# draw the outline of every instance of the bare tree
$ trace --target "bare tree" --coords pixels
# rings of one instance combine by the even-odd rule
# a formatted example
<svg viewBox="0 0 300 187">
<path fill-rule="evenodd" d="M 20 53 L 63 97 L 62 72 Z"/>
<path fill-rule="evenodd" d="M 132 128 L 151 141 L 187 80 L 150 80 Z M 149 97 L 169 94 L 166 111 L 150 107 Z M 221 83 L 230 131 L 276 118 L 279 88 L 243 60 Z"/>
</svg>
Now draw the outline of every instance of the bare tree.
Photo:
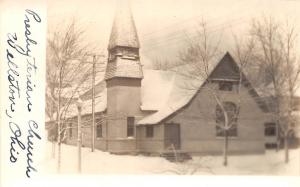
<svg viewBox="0 0 300 187">
<path fill-rule="evenodd" d="M 46 101 L 47 105 L 46 109 L 46 113 L 50 120 L 51 121 L 55 121 L 55 124 L 51 127 L 57 130 L 56 136 L 58 137 L 52 138 L 57 140 L 58 147 L 57 168 L 60 172 L 61 162 L 61 144 L 66 137 L 67 128 L 72 128 L 67 125 L 69 107 L 74 103 L 74 97 L 76 93 L 87 89 L 92 84 L 86 84 L 87 79 L 88 80 L 91 73 L 91 65 L 86 63 L 87 55 L 91 50 L 84 41 L 84 30 L 77 25 L 75 21 L 70 22 L 72 23 L 66 25 L 65 29 L 59 29 L 53 32 L 49 33 L 49 35 L 47 46 L 47 82 Z"/>
<path fill-rule="evenodd" d="M 294 25 L 289 25 L 288 22 L 285 26 L 271 17 L 267 18 L 265 17 L 260 20 L 254 20 L 252 24 L 251 33 L 257 44 L 257 47 L 255 55 L 257 61 L 260 65 L 274 89 L 273 92 L 274 100 L 272 104 L 273 109 L 272 114 L 274 121 L 275 121 L 279 131 L 279 136 L 284 140 L 285 158 L 285 162 L 289 162 L 288 148 L 289 150 L 288 140 L 294 128 L 295 124 L 292 114 L 294 103 L 295 93 L 298 86 L 300 67 L 298 56 L 296 49 L 297 45 L 297 33 Z"/>
<path fill-rule="evenodd" d="M 287 77 L 286 84 L 286 96 L 287 100 L 286 102 L 287 107 L 286 108 L 287 112 L 286 117 L 287 121 L 281 125 L 280 125 L 284 135 L 285 158 L 285 163 L 289 162 L 289 154 L 288 150 L 289 150 L 288 140 L 291 134 L 295 128 L 297 122 L 296 121 L 292 114 L 294 108 L 295 94 L 296 91 L 299 87 L 300 62 L 296 52 L 296 47 L 297 34 L 294 26 L 289 27 L 288 23 L 286 28 L 287 28 L 284 32 L 282 42 L 282 46 L 284 46 L 284 60 L 286 68 L 286 79 Z"/>
<path fill-rule="evenodd" d="M 152 63 L 152 69 L 157 70 L 169 70 L 172 65 L 172 63 L 166 59 L 161 58 L 157 58 L 153 60 Z"/>
</svg>

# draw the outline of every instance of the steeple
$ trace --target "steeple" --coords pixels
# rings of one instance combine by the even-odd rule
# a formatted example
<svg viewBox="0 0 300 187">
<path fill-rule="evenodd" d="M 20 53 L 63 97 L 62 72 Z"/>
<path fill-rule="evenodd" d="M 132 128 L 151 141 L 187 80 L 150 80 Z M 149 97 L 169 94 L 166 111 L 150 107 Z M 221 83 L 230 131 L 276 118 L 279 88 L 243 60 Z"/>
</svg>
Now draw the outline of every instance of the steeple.
<svg viewBox="0 0 300 187">
<path fill-rule="evenodd" d="M 137 33 L 127 0 L 122 0 L 118 2 L 118 6 L 114 20 L 108 47 L 108 59 L 105 77 L 107 92 L 107 108 L 106 112 L 107 116 L 112 116 L 113 120 L 107 120 L 106 127 L 108 135 L 107 134 L 108 142 L 107 147 L 110 152 L 134 152 L 136 149 L 136 141 L 134 137 L 131 141 L 124 141 L 120 142 L 120 139 L 125 139 L 135 136 L 134 128 L 135 122 L 135 117 L 142 116 L 141 105 L 141 85 L 143 77 L 142 67 L 140 62 L 139 51 L 139 43 Z"/>
<path fill-rule="evenodd" d="M 109 42 L 108 49 L 110 50 L 117 46 L 130 47 L 135 48 L 139 48 L 139 42 L 137 33 L 135 25 L 131 11 L 128 0 L 119 0 L 117 5 L 117 9 L 116 11 L 112 29 Z"/>
<path fill-rule="evenodd" d="M 129 6 L 128 0 L 119 0 L 117 6 L 118 6 L 116 12 L 113 24 L 109 42 L 108 49 L 108 62 L 105 77 L 106 81 L 113 78 L 130 78 L 143 79 L 143 74 L 139 54 L 139 47 L 140 47 L 137 33 L 130 7 Z"/>
</svg>

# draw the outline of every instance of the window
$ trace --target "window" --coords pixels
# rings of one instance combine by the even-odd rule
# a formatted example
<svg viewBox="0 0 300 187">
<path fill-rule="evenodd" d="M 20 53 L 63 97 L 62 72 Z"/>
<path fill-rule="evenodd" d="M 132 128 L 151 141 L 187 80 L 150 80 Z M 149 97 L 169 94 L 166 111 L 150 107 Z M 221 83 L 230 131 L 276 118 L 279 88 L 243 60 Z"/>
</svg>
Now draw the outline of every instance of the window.
<svg viewBox="0 0 300 187">
<path fill-rule="evenodd" d="M 237 124 L 232 124 L 232 126 L 227 132 L 227 136 L 230 137 L 237 137 Z M 219 137 L 223 137 L 225 136 L 225 132 L 221 127 L 217 125 L 216 128 L 216 136 Z"/>
<path fill-rule="evenodd" d="M 96 138 L 102 138 L 103 136 L 103 122 L 101 118 L 96 118 L 95 124 L 96 128 Z"/>
<path fill-rule="evenodd" d="M 220 81 L 219 84 L 219 90 L 226 91 L 232 91 L 233 87 L 233 83 L 228 81 Z"/>
<path fill-rule="evenodd" d="M 265 136 L 276 136 L 276 124 L 274 123 L 265 123 L 265 133 L 264 131 Z"/>
<path fill-rule="evenodd" d="M 72 128 L 72 123 L 70 123 L 68 124 L 69 132 L 69 138 L 72 138 L 73 136 L 72 131 L 73 133 Z"/>
<path fill-rule="evenodd" d="M 96 136 L 97 138 L 101 138 L 102 136 L 102 124 L 97 124 L 96 129 Z"/>
<path fill-rule="evenodd" d="M 227 132 L 227 135 L 230 137 L 236 137 L 237 135 L 237 120 L 238 112 L 237 107 L 234 103 L 230 102 L 224 102 L 223 105 L 227 113 L 228 117 L 228 122 L 231 127 Z M 217 122 L 216 129 L 216 136 L 219 137 L 224 137 L 225 135 L 225 130 L 222 128 L 225 124 L 225 117 L 223 112 L 220 106 L 218 104 L 216 107 L 216 124 Z"/>
<path fill-rule="evenodd" d="M 135 121 L 134 117 L 127 117 L 127 137 L 133 137 L 134 135 L 134 119 Z"/>
<path fill-rule="evenodd" d="M 277 148 L 277 144 L 275 143 L 266 143 L 265 146 L 266 149 L 273 149 Z"/>
<path fill-rule="evenodd" d="M 146 137 L 150 138 L 153 137 L 154 133 L 154 131 L 153 126 L 146 126 Z"/>
</svg>

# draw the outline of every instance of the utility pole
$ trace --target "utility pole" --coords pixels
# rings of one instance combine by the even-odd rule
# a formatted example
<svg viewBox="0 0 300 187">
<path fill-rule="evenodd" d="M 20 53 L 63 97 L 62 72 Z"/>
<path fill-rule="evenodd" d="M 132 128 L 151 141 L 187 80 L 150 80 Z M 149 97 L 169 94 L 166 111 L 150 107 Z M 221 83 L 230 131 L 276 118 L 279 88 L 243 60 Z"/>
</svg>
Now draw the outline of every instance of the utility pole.
<svg viewBox="0 0 300 187">
<path fill-rule="evenodd" d="M 92 139 L 91 146 L 91 151 L 94 152 L 95 144 L 95 75 L 96 73 L 95 69 L 96 59 L 96 55 L 93 55 L 93 66 L 92 70 L 93 68 L 92 83 L 92 125 L 91 129 L 92 133 L 91 131 L 92 136 L 91 141 Z"/>
<path fill-rule="evenodd" d="M 92 66 L 92 117 L 91 134 L 91 152 L 94 152 L 95 146 L 95 85 L 96 69 L 96 65 L 97 57 L 106 57 L 103 55 L 92 54 L 86 54 L 93 57 Z M 90 64 L 92 63 L 90 62 L 86 62 Z"/>
</svg>

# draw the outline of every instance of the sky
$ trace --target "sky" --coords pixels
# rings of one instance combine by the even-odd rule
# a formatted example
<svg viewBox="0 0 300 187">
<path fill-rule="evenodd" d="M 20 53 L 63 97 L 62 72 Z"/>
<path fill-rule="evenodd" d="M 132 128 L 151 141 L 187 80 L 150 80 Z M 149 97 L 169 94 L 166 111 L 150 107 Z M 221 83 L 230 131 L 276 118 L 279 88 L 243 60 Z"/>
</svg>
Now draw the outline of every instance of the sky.
<svg viewBox="0 0 300 187">
<path fill-rule="evenodd" d="M 160 59 L 173 59 L 177 57 L 178 51 L 182 50 L 185 46 L 187 37 L 192 38 L 195 36 L 195 29 L 201 20 L 203 19 L 207 22 L 209 31 L 218 33 L 222 33 L 221 42 L 223 45 L 224 50 L 230 50 L 230 44 L 232 34 L 243 36 L 247 33 L 249 24 L 252 18 L 260 18 L 263 16 L 272 16 L 279 20 L 288 20 L 293 23 L 298 24 L 300 17 L 300 0 L 130 0 L 131 7 L 138 33 L 141 46 L 142 64 L 148 66 L 153 60 Z M 78 24 L 84 28 L 86 32 L 87 39 L 105 53 L 107 47 L 117 0 L 48 0 L 48 32 L 61 28 L 61 26 L 73 19 L 77 20 Z"/>
</svg>

